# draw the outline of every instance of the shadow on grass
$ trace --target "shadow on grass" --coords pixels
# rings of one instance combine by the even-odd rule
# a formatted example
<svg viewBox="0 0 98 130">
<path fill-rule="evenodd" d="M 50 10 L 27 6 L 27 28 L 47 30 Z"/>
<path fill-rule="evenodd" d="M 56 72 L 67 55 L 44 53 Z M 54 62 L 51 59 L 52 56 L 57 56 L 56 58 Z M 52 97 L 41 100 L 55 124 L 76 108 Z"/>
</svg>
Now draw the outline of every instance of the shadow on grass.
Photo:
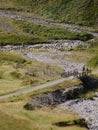
<svg viewBox="0 0 98 130">
<path fill-rule="evenodd" d="M 62 122 L 64 121 L 55 123 L 53 125 L 60 127 L 65 127 L 72 126 L 76 125 L 81 127 L 88 128 L 86 121 L 83 119 L 76 119 L 78 120 L 68 121 Z"/>
<path fill-rule="evenodd" d="M 96 91 L 98 88 L 98 78 L 88 77 L 83 77 L 79 80 L 81 80 L 84 88 L 83 94 L 86 94 L 90 92 L 96 92 Z"/>
<path fill-rule="evenodd" d="M 85 98 L 85 95 L 90 93 L 91 92 L 94 94 L 98 89 L 98 78 L 95 78 L 87 76 L 84 76 L 79 78 L 81 80 L 83 88 L 83 90 L 78 93 L 77 91 L 72 94 L 74 95 L 69 95 L 68 100 L 73 99 L 81 98 L 81 96 L 82 94 Z M 91 95 L 90 98 L 92 99 L 94 95 Z"/>
</svg>

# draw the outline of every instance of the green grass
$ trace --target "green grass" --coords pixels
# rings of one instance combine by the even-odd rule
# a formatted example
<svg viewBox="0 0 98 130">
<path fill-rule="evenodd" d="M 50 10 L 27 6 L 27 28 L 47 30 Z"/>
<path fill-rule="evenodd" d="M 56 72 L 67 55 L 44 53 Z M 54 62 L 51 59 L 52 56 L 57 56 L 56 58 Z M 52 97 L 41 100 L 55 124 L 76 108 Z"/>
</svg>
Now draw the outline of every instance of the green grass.
<svg viewBox="0 0 98 130">
<path fill-rule="evenodd" d="M 85 90 L 85 92 L 79 95 L 79 99 L 80 98 L 93 99 L 94 96 L 95 98 L 96 94 L 94 93 L 98 92 L 98 88 L 94 88 L 92 89 Z M 98 79 L 98 76 L 97 77 Z"/>
<path fill-rule="evenodd" d="M 98 55 L 97 55 L 93 57 L 88 61 L 88 64 L 89 66 L 94 68 L 98 67 Z"/>
<path fill-rule="evenodd" d="M 80 50 L 74 49 L 76 50 L 71 51 L 71 56 L 67 57 L 69 58 L 64 58 L 68 60 L 68 61 L 77 62 L 81 62 L 87 64 L 87 66 L 91 68 L 93 70 L 98 68 L 98 38 L 95 38 L 95 39 L 88 41 L 87 40 L 87 44 L 90 44 L 90 48 L 86 49 L 82 50 L 84 49 L 78 49 Z"/>
<path fill-rule="evenodd" d="M 86 41 L 93 38 L 94 37 L 90 34 L 85 32 L 78 33 L 70 31 L 66 29 L 63 29 L 55 27 L 48 27 L 34 24 L 30 22 L 17 20 L 12 20 L 11 22 L 13 26 L 15 26 L 17 30 L 21 32 L 21 33 L 25 33 L 30 34 L 36 37 L 39 37 L 44 39 L 47 38 L 49 40 L 54 39 L 58 40 L 56 39 L 64 39 L 75 40 L 79 40 Z"/>
<path fill-rule="evenodd" d="M 15 34 L 11 33 L 12 34 L 1 33 L 0 36 L 0 45 L 21 45 L 26 44 L 26 45 L 30 44 L 28 45 L 33 44 L 37 44 L 46 42 L 50 42 L 48 40 L 44 38 L 44 39 L 40 37 L 41 38 L 37 37 L 28 35 L 19 34 Z"/>
<path fill-rule="evenodd" d="M 11 62 L 14 63 L 24 64 L 23 63 L 27 62 L 27 60 L 19 55 L 18 53 L 14 53 L 4 52 L 0 52 L 0 63 L 8 62 L 11 63 Z"/>
<path fill-rule="evenodd" d="M 15 97 L 11 99 L 3 101 L 1 99 L 0 104 L 0 130 L 7 130 L 22 130 L 20 129 L 29 130 L 33 130 L 31 129 L 38 130 L 58 130 L 87 130 L 85 127 L 80 125 L 82 123 L 78 123 L 83 118 L 80 117 L 76 114 L 72 112 L 68 111 L 62 111 L 64 110 L 59 111 L 59 108 L 50 109 L 48 108 L 44 108 L 40 110 L 28 111 L 24 109 L 23 108 L 23 107 L 29 99 L 30 101 L 29 95 L 25 95 L 20 97 Z M 56 86 L 54 86 L 49 89 L 45 89 L 42 91 L 41 91 L 34 93 L 34 95 L 40 93 L 42 93 L 48 91 L 53 91 L 57 89 L 64 89 L 71 86 L 79 84 L 79 81 L 75 80 L 71 80 L 73 81 L 67 81 L 61 84 L 59 84 Z M 67 123 L 65 124 L 67 125 L 63 127 L 57 126 L 55 124 L 61 122 Z M 60 113 L 60 117 L 59 115 Z M 74 122 L 78 122 L 76 123 Z M 17 99 L 18 98 L 20 99 Z"/>
<path fill-rule="evenodd" d="M 93 69 L 98 67 L 98 38 L 94 39 L 96 40 L 90 42 L 89 44 L 91 44 L 91 47 L 86 51 L 90 54 L 93 54 L 93 56 L 91 56 L 91 58 L 87 61 L 87 65 L 92 68 L 93 68 Z"/>
<path fill-rule="evenodd" d="M 48 92 L 52 92 L 58 90 L 67 90 L 65 89 L 75 87 L 81 85 L 81 82 L 77 79 L 71 79 L 73 80 L 66 81 L 62 83 L 52 86 L 48 88 L 47 88 L 37 91 L 35 91 L 35 92 L 28 94 L 32 96 L 33 94 L 33 96 L 39 94 L 45 93 Z"/>
<path fill-rule="evenodd" d="M 45 109 L 41 110 L 27 111 L 23 109 L 23 105 L 27 102 L 23 101 L 19 101 L 21 102 L 7 103 L 0 103 L 0 130 L 23 130 L 40 130 L 59 130 L 87 130 L 84 126 L 80 126 L 80 124 L 79 123 L 75 124 L 74 121 L 78 121 L 77 122 L 82 118 L 78 116 L 78 115 L 68 111 L 59 111 L 59 109 L 58 108 L 54 109 Z M 53 125 L 54 124 L 59 122 L 65 122 L 68 124 L 64 127 L 61 127 Z M 59 115 L 60 113 L 60 117 Z"/>
<path fill-rule="evenodd" d="M 48 27 L 34 24 L 29 22 L 23 21 L 18 21 L 16 20 L 12 22 L 11 25 L 16 31 L 17 32 L 19 33 L 17 34 L 12 32 L 8 33 L 1 32 L 0 35 L 0 45 L 30 45 L 43 43 L 47 43 L 54 39 L 55 40 L 63 39 L 74 40 L 79 40 L 86 41 L 93 38 L 94 37 L 90 34 L 84 32 L 78 33 L 66 30 L 67 29 L 62 29 L 54 27 Z"/>
<path fill-rule="evenodd" d="M 39 1 L 31 0 L 26 1 L 22 0 L 6 0 L 6 4 L 3 0 L 0 0 L 1 5 L 0 8 L 3 9 L 10 10 L 23 11 L 32 12 L 30 13 L 41 15 L 47 18 L 50 18 L 56 20 L 60 22 L 71 23 L 82 25 L 92 26 L 93 25 L 97 25 L 98 17 L 98 7 L 97 9 L 98 4 L 98 0 L 93 1 L 91 0 L 64 0 L 47 0 L 49 1 L 43 0 L 37 0 Z"/>
<path fill-rule="evenodd" d="M 24 89 L 29 88 L 34 86 L 34 87 L 38 85 L 43 84 L 47 82 L 61 78 L 60 72 L 61 73 L 64 71 L 60 68 L 55 66 L 53 66 L 43 63 L 23 58 L 21 54 L 18 52 L 14 52 L 14 51 L 12 52 L 0 52 L 0 95 L 2 95 L 18 91 Z"/>
</svg>

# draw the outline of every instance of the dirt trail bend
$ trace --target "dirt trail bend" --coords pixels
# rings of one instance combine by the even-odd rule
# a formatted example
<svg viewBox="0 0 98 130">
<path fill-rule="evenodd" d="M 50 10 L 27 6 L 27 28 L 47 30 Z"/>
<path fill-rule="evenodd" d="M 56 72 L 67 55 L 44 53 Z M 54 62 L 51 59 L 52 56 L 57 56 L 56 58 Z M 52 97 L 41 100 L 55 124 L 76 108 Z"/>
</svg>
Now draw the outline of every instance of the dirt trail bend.
<svg viewBox="0 0 98 130">
<path fill-rule="evenodd" d="M 28 16 L 24 16 L 16 12 L 8 11 L 4 11 L 0 10 L 0 17 L 5 17 L 9 19 L 13 19 L 24 20 L 29 21 L 36 24 L 44 26 L 55 27 L 66 29 L 71 31 L 78 32 L 84 31 L 92 34 L 96 37 L 98 37 L 98 33 L 92 33 L 84 29 L 85 28 L 77 25 L 74 25 L 62 23 L 58 23 L 52 20 L 44 19 L 42 18 L 29 16 L 28 18 Z"/>
<path fill-rule="evenodd" d="M 73 76 L 71 76 L 69 77 L 60 79 L 53 81 L 49 82 L 45 84 L 34 87 L 26 89 L 19 91 L 18 91 L 14 93 L 9 94 L 1 96 L 0 95 L 0 99 L 7 99 L 7 98 L 20 96 L 26 94 L 36 91 L 46 88 L 51 87 L 54 85 L 61 83 L 67 80 L 73 79 Z"/>
<path fill-rule="evenodd" d="M 80 27 L 73 25 L 75 26 L 72 25 L 60 23 L 56 23 L 55 21 L 41 18 L 36 17 L 32 17 L 31 15 L 31 17 L 25 16 L 23 16 L 19 14 L 16 13 L 18 12 L 14 12 L 14 13 L 10 11 L 4 11 L 0 10 L 0 17 L 5 17 L 9 19 L 15 19 L 22 20 L 26 20 L 34 23 L 37 24 L 44 26 L 46 26 L 55 27 L 55 26 L 60 28 L 64 28 L 70 30 L 78 32 L 80 32 Z"/>
</svg>

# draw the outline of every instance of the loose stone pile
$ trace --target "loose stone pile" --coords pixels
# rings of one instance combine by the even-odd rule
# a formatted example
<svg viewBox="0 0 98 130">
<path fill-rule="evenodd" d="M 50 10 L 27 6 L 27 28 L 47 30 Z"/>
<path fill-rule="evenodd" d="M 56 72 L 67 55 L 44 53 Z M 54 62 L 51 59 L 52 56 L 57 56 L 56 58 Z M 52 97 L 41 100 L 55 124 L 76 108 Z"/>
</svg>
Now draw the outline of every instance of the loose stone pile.
<svg viewBox="0 0 98 130">
<path fill-rule="evenodd" d="M 32 98 L 29 104 L 31 104 L 32 108 L 33 109 L 37 109 L 35 108 L 39 109 L 45 107 L 53 107 L 60 104 L 65 103 L 63 102 L 68 101 L 66 100 L 70 98 L 74 95 L 77 95 L 82 92 L 83 92 L 83 86 L 79 85 L 81 86 L 76 86 L 72 88 L 68 88 L 65 90 L 56 90 L 52 92 L 48 92 L 41 94 L 37 94 L 39 95 L 32 96 Z"/>
<path fill-rule="evenodd" d="M 42 44 L 39 44 L 35 45 L 19 45 L 15 46 L 14 44 L 14 46 L 12 45 L 0 46 L 0 51 L 7 51 L 18 50 L 22 51 L 23 50 L 31 50 L 38 47 L 42 47 Z"/>
<path fill-rule="evenodd" d="M 98 97 L 95 97 L 91 100 L 82 99 L 72 100 L 68 101 L 64 103 L 60 106 L 62 109 L 69 109 L 73 111 L 74 111 L 87 120 L 88 124 L 89 130 L 98 130 Z"/>
<path fill-rule="evenodd" d="M 24 50 L 22 49 L 29 50 L 36 48 L 49 49 L 57 50 L 70 49 L 74 49 L 79 47 L 80 46 L 84 49 L 85 47 L 85 49 L 89 48 L 89 45 L 88 45 L 81 41 L 77 40 L 52 40 L 54 41 L 50 41 L 52 42 L 48 44 L 46 43 L 42 44 L 28 45 L 20 45 L 14 46 L 10 45 L 4 46 L 0 46 L 0 50 L 3 51 L 19 50 Z"/>
<path fill-rule="evenodd" d="M 89 46 L 84 44 L 84 42 L 77 40 L 54 40 L 50 43 L 52 44 L 44 44 L 42 47 L 45 49 L 54 49 L 58 50 L 65 49 L 74 49 L 80 46 L 80 44 L 82 48 L 88 48 Z"/>
</svg>

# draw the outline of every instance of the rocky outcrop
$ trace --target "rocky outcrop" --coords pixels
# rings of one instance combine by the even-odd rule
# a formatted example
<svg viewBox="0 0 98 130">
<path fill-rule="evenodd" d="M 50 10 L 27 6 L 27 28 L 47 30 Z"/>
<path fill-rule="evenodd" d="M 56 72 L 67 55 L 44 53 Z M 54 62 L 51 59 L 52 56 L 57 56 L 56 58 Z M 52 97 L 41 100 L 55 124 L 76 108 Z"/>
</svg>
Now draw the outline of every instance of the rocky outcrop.
<svg viewBox="0 0 98 130">
<path fill-rule="evenodd" d="M 89 130 L 98 130 L 98 93 L 96 92 L 95 94 L 96 96 L 90 99 L 79 99 L 67 101 L 59 106 L 63 109 L 69 109 L 73 111 L 74 111 L 87 120 L 88 124 Z M 90 90 L 91 91 L 95 89 L 93 88 L 98 88 L 98 79 L 96 79 L 88 77 L 86 78 L 82 77 L 81 80 L 83 83 L 84 89 L 84 93 Z"/>
<path fill-rule="evenodd" d="M 81 85 L 82 86 L 72 87 L 74 88 L 69 88 L 65 90 L 57 90 L 52 92 L 48 92 L 34 96 L 32 98 L 30 102 L 30 105 L 29 106 L 32 106 L 31 109 L 36 109 L 36 108 L 40 109 L 38 108 L 49 107 L 53 107 L 59 104 L 61 104 L 65 102 L 69 99 L 71 99 L 76 96 L 80 93 L 84 92 L 83 91 L 83 86 Z M 27 106 L 28 107 L 28 104 L 27 104 L 23 107 L 27 108 L 28 110 Z"/>
<path fill-rule="evenodd" d="M 89 130 L 98 130 L 98 93 L 96 93 L 96 97 L 94 97 L 91 99 L 79 99 L 78 96 L 83 93 L 87 90 L 91 89 L 96 88 L 98 87 L 98 81 L 97 79 L 93 79 L 85 77 L 84 76 L 84 80 L 82 79 L 81 79 L 84 83 L 83 85 L 72 87 L 74 88 L 68 88 L 65 90 L 58 90 L 51 92 L 47 92 L 42 94 L 36 95 L 31 97 L 31 101 L 24 106 L 24 108 L 29 110 L 38 109 L 45 107 L 54 107 L 58 105 L 59 105 L 61 109 L 69 109 L 76 112 L 77 113 L 84 118 L 87 122 Z M 84 85 L 88 85 L 87 87 Z M 90 79 L 90 83 L 89 81 Z"/>
</svg>

